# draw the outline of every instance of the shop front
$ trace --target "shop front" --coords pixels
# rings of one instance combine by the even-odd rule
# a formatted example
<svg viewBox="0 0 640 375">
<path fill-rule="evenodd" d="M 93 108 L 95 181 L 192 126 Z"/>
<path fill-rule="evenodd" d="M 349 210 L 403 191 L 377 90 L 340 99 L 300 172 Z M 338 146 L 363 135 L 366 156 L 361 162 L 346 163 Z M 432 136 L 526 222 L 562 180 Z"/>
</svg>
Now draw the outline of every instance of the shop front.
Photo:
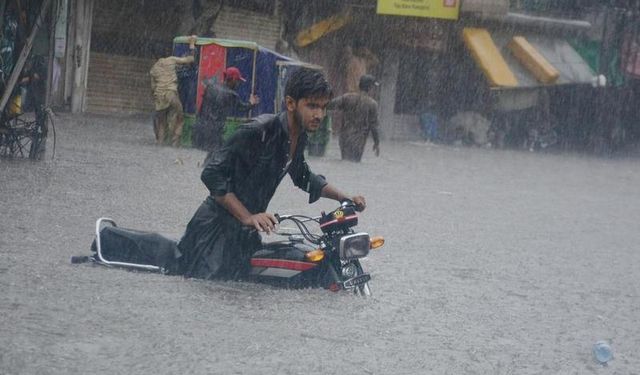
<svg viewBox="0 0 640 375">
<path fill-rule="evenodd" d="M 525 147 L 531 150 L 549 147 L 570 136 L 567 124 L 577 114 L 566 109 L 572 106 L 582 107 L 585 103 L 577 103 L 573 97 L 575 92 L 592 93 L 607 83 L 604 77 L 597 75 L 583 58 L 564 37 L 529 30 L 507 31 L 503 28 L 465 27 L 461 32 L 468 59 L 472 60 L 476 70 L 476 77 L 485 101 L 471 109 L 487 119 L 491 124 L 487 142 L 495 146 Z"/>
</svg>

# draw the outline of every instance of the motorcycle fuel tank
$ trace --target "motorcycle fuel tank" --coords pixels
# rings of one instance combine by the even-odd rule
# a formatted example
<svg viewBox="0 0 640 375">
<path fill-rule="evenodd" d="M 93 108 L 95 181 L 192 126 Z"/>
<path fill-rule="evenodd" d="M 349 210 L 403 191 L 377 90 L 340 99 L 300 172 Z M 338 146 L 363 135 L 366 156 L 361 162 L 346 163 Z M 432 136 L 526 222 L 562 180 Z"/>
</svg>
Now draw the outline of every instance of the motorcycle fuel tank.
<svg viewBox="0 0 640 375">
<path fill-rule="evenodd" d="M 298 241 L 283 241 L 264 244 L 262 248 L 255 252 L 251 259 L 251 274 L 255 275 L 276 277 L 287 278 L 295 276 L 302 272 L 310 270 L 316 267 L 317 263 L 306 261 L 305 254 L 315 249 L 309 245 Z"/>
</svg>

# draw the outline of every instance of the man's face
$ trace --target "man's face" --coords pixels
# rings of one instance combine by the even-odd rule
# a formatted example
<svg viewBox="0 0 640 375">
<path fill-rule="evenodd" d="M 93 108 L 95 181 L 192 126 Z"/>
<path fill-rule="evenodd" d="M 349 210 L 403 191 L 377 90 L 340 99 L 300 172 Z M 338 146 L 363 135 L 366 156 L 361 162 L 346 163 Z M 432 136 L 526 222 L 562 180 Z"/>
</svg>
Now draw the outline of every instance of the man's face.
<svg viewBox="0 0 640 375">
<path fill-rule="evenodd" d="M 310 132 L 314 132 L 318 130 L 326 114 L 326 108 L 330 98 L 325 97 L 311 98 L 303 98 L 296 101 L 289 97 L 287 97 L 287 109 L 294 112 L 294 117 L 298 125 L 304 130 Z"/>
<path fill-rule="evenodd" d="M 235 90 L 239 85 L 241 81 L 231 78 L 232 79 L 227 79 L 227 87 L 228 87 L 233 90 Z"/>
</svg>

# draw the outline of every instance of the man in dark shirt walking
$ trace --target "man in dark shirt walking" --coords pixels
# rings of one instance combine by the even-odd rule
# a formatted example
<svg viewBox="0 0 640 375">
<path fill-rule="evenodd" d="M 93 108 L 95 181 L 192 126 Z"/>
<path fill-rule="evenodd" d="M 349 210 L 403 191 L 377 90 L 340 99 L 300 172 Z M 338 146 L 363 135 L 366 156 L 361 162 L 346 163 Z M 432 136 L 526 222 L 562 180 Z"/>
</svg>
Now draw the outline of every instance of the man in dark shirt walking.
<svg viewBox="0 0 640 375">
<path fill-rule="evenodd" d="M 213 156 L 202 172 L 201 178 L 210 192 L 189 223 L 185 233 L 179 244 L 181 273 L 188 277 L 208 278 L 236 278 L 243 275 L 248 269 L 250 256 L 260 243 L 260 236 L 255 232 L 246 231 L 246 227 L 252 227 L 261 232 L 271 233 L 277 222 L 275 216 L 265 211 L 279 184 L 286 174 L 290 175 L 295 185 L 309 194 L 309 203 L 323 197 L 341 201 L 349 197 L 325 181 L 325 177 L 312 173 L 305 160 L 304 153 L 308 133 L 317 130 L 326 114 L 326 108 L 331 96 L 331 89 L 323 74 L 316 70 L 301 68 L 292 75 L 285 89 L 286 111 L 276 115 L 263 115 L 240 127 L 222 147 L 214 151 Z M 359 210 L 364 210 L 366 205 L 364 196 L 351 197 Z"/>
<path fill-rule="evenodd" d="M 329 109 L 334 109 L 343 111 L 343 122 L 339 127 L 339 143 L 342 159 L 358 162 L 361 160 L 369 133 L 371 133 L 374 142 L 373 147 L 376 156 L 379 156 L 379 137 L 378 130 L 379 122 L 378 117 L 377 102 L 371 96 L 371 92 L 378 84 L 373 76 L 369 75 L 363 75 L 360 79 L 359 87 L 360 91 L 345 94 L 332 100 L 329 104 Z"/>
<path fill-rule="evenodd" d="M 238 68 L 234 67 L 229 67 L 224 72 L 224 85 L 212 83 L 206 85 L 201 108 L 193 128 L 192 139 L 192 144 L 196 147 L 208 152 L 207 156 L 205 160 L 205 165 L 210 159 L 214 151 L 222 146 L 226 119 L 236 111 L 243 112 L 248 111 L 259 103 L 259 98 L 252 94 L 248 103 L 244 102 L 235 90 L 241 83 L 246 82 Z"/>
</svg>

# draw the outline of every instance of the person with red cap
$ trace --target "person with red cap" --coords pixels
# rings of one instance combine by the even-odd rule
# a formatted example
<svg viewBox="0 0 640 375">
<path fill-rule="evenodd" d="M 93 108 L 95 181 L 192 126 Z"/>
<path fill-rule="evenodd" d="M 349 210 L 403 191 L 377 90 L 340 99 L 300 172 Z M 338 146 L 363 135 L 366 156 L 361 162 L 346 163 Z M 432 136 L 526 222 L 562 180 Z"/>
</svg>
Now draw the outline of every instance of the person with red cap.
<svg viewBox="0 0 640 375">
<path fill-rule="evenodd" d="M 238 68 L 233 66 L 225 69 L 223 73 L 224 81 L 223 85 L 210 81 L 206 83 L 205 89 L 200 110 L 198 114 L 196 122 L 193 127 L 192 138 L 192 142 L 193 146 L 208 152 L 204 165 L 210 160 L 212 153 L 222 145 L 226 119 L 235 112 L 241 112 L 248 111 L 259 103 L 259 97 L 253 94 L 251 95 L 248 103 L 244 102 L 235 90 L 242 83 L 246 81 Z"/>
</svg>

